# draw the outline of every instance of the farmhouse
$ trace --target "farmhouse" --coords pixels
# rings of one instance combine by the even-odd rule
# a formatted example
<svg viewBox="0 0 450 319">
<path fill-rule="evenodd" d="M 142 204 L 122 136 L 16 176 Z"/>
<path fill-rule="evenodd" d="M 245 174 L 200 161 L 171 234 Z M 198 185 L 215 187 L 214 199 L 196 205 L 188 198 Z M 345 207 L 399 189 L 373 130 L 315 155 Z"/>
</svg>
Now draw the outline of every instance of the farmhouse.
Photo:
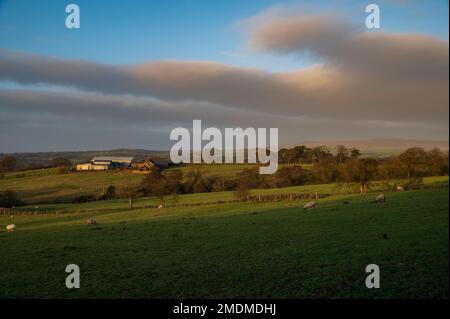
<svg viewBox="0 0 450 319">
<path fill-rule="evenodd" d="M 148 157 L 145 161 L 141 162 L 133 162 L 131 166 L 133 170 L 142 171 L 153 171 L 161 169 L 166 168 L 170 165 L 171 161 L 156 161 L 149 158 Z"/>
<path fill-rule="evenodd" d="M 134 157 L 116 157 L 100 156 L 96 156 L 89 163 L 81 164 L 77 165 L 77 170 L 80 171 L 103 170 L 107 170 L 117 168 L 130 168 Z"/>
</svg>

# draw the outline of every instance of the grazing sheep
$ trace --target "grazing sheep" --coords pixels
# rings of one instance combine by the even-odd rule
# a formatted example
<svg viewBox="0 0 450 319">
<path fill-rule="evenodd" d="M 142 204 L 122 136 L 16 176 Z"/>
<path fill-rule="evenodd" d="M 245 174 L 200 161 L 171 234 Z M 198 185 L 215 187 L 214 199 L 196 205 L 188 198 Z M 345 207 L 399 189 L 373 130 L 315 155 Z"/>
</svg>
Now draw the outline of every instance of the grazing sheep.
<svg viewBox="0 0 450 319">
<path fill-rule="evenodd" d="M 311 202 L 307 202 L 303 207 L 304 210 L 315 208 L 315 207 L 317 203 L 318 202 L 312 201 Z"/>
<path fill-rule="evenodd" d="M 396 189 L 398 191 L 404 191 L 405 190 L 404 187 L 401 186 L 397 186 Z"/>
<path fill-rule="evenodd" d="M 162 204 L 161 203 L 158 207 L 158 209 L 164 208 L 164 205 Z"/>
<path fill-rule="evenodd" d="M 89 225 L 93 225 L 97 223 L 95 219 L 96 218 L 91 218 L 89 219 L 85 222 Z"/>
<path fill-rule="evenodd" d="M 7 232 L 13 232 L 16 227 L 16 225 L 14 224 L 10 224 L 6 226 Z"/>
<path fill-rule="evenodd" d="M 375 202 L 378 203 L 385 202 L 386 200 L 385 196 L 384 194 L 380 194 L 376 197 Z"/>
</svg>

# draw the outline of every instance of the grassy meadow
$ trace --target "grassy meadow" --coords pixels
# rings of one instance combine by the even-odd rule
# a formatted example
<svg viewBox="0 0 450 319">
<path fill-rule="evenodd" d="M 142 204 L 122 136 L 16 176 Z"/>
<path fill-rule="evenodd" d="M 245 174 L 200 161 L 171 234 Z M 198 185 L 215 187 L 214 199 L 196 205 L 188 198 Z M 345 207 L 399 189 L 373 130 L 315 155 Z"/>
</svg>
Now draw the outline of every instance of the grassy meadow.
<svg viewBox="0 0 450 319">
<path fill-rule="evenodd" d="M 448 298 L 448 239 L 449 233 L 448 188 L 386 193 L 387 201 L 381 204 L 373 204 L 375 194 L 359 195 L 338 195 L 320 199 L 316 209 L 307 212 L 302 209 L 303 201 L 286 201 L 267 203 L 242 203 L 206 204 L 216 198 L 233 195 L 224 193 L 210 193 L 179 196 L 178 201 L 187 203 L 204 202 L 203 206 L 167 207 L 162 209 L 145 208 L 141 205 L 153 199 L 140 199 L 134 209 L 128 209 L 125 201 L 121 200 L 76 204 L 40 205 L 38 215 L 16 215 L 14 221 L 18 229 L 13 233 L 5 233 L 5 225 L 11 223 L 10 216 L 0 216 L 0 268 L 0 298 L 33 297 L 58 298 L 273 298 Z M 81 289 L 68 290 L 65 286 L 65 266 L 70 263 L 79 264 L 81 271 Z M 379 264 L 381 271 L 381 289 L 368 290 L 365 286 L 365 266 L 371 263 Z M 298 186 L 302 189 L 316 187 L 324 190 L 332 185 Z M 98 225 L 86 225 L 86 218 L 96 217 Z M 63 211 L 67 214 L 51 214 L 46 212 Z"/>
<path fill-rule="evenodd" d="M 122 170 L 77 172 L 59 173 L 57 168 L 48 168 L 25 171 L 5 173 L 0 180 L 0 191 L 5 190 L 13 190 L 20 194 L 20 198 L 27 203 L 36 203 L 69 202 L 75 197 L 82 195 L 92 195 L 99 196 L 103 194 L 103 190 L 110 185 L 120 187 L 125 185 L 134 186 L 138 185 L 145 176 L 141 173 L 137 173 L 127 170 Z M 234 179 L 238 173 L 245 168 L 254 167 L 254 164 L 224 164 L 216 165 L 198 164 L 188 166 L 173 168 L 171 169 L 179 169 L 185 174 L 195 167 L 201 171 L 204 176 L 219 176 L 228 179 Z"/>
<path fill-rule="evenodd" d="M 144 177 L 144 173 L 136 173 L 129 170 L 122 170 L 77 172 L 59 173 L 57 168 L 49 168 L 47 169 L 41 169 L 25 171 L 6 173 L 0 181 L 0 191 L 5 190 L 13 190 L 20 194 L 20 199 L 27 203 L 34 203 L 71 202 L 73 198 L 82 195 L 89 195 L 100 196 L 110 184 L 119 188 L 126 185 L 135 186 L 139 184 Z M 168 169 L 180 169 L 185 175 L 194 168 L 199 169 L 204 177 L 219 176 L 228 179 L 234 179 L 238 173 L 245 168 L 254 167 L 254 164 L 224 164 L 216 165 L 199 164 Z"/>
<path fill-rule="evenodd" d="M 375 204 L 374 197 L 381 188 L 381 183 L 374 183 L 370 195 L 343 194 L 337 184 L 307 185 L 270 189 L 253 189 L 251 195 L 268 195 L 297 193 L 330 195 L 318 200 L 318 208 L 305 212 L 302 207 L 307 200 L 264 202 L 233 202 L 236 198 L 233 192 L 200 193 L 166 197 L 166 208 L 145 208 L 160 204 L 157 198 L 137 198 L 131 210 L 127 199 L 120 199 L 73 204 L 71 199 L 82 194 L 101 195 L 105 186 L 138 185 L 144 175 L 123 171 L 68 173 L 60 174 L 57 169 L 40 169 L 6 174 L 0 181 L 0 190 L 14 189 L 27 204 L 16 208 L 14 218 L 0 214 L 0 283 L 0 298 L 239 298 L 448 298 L 448 176 L 424 178 L 424 189 L 411 191 L 386 193 L 387 203 Z M 220 176 L 232 180 L 246 165 L 197 165 L 204 176 Z M 65 287 L 65 266 L 71 263 L 79 264 L 81 271 L 81 289 L 70 290 Z M 370 290 L 365 287 L 365 267 L 372 262 L 381 267 L 381 289 Z M 7 233 L 4 226 L 11 223 L 18 225 L 14 233 Z M 86 219 L 96 218 L 97 225 L 86 225 Z M 183 174 L 192 168 L 182 166 Z"/>
<path fill-rule="evenodd" d="M 125 170 L 118 170 L 90 172 L 71 172 L 60 174 L 56 168 L 42 169 L 6 173 L 0 180 L 0 191 L 13 190 L 18 193 L 20 199 L 31 206 L 26 208 L 33 207 L 37 204 L 71 203 L 74 198 L 83 195 L 92 195 L 99 197 L 109 185 L 115 186 L 119 189 L 124 186 L 135 186 L 139 184 L 145 175 L 141 173 L 135 173 Z M 239 172 L 246 168 L 254 167 L 254 164 L 198 164 L 168 169 L 180 169 L 185 175 L 194 168 L 198 168 L 204 176 L 218 176 L 228 179 L 234 179 Z M 253 190 L 253 194 L 266 194 L 295 192 L 310 193 L 338 193 L 337 184 L 323 184 L 321 185 L 306 185 L 273 189 Z M 183 201 L 185 197 L 191 202 L 200 196 L 201 200 L 208 198 L 213 201 L 234 199 L 233 192 L 219 192 L 221 193 L 193 194 L 187 197 L 179 196 L 177 200 Z M 440 177 L 424 177 L 424 184 L 448 183 L 448 176 Z M 378 186 L 374 184 L 374 190 L 377 190 Z M 301 167 L 309 168 L 308 164 Z"/>
<path fill-rule="evenodd" d="M 60 174 L 56 168 L 51 168 L 47 169 L 42 169 L 26 171 L 7 173 L 0 181 L 0 190 L 13 190 L 17 192 L 22 200 L 27 203 L 69 202 L 74 198 L 81 195 L 89 195 L 93 194 L 99 196 L 103 193 L 103 189 L 111 185 L 119 186 L 124 185 L 134 186 L 139 184 L 143 178 L 143 174 L 135 174 L 128 171 L 120 171 L 116 170 L 110 171 L 88 172 L 72 172 Z"/>
</svg>

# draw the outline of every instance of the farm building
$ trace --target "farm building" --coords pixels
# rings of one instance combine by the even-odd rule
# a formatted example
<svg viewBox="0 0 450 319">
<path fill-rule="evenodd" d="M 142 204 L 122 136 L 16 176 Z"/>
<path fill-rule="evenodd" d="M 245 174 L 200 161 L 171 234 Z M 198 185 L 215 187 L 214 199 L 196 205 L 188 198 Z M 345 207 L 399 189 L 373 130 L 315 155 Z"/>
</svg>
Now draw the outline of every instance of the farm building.
<svg viewBox="0 0 450 319">
<path fill-rule="evenodd" d="M 80 171 L 100 170 L 108 170 L 109 168 L 109 166 L 108 165 L 100 164 L 94 165 L 91 163 L 84 163 L 86 164 L 81 164 L 77 165 L 77 170 Z"/>
<path fill-rule="evenodd" d="M 103 170 L 107 170 L 117 168 L 130 168 L 134 157 L 114 157 L 100 156 L 96 156 L 89 163 L 81 164 L 77 165 L 77 171 Z"/>
<path fill-rule="evenodd" d="M 136 162 L 132 163 L 132 167 L 134 170 L 143 171 L 152 171 L 169 167 L 171 162 L 167 161 L 155 161 L 149 158 L 142 162 Z"/>
<path fill-rule="evenodd" d="M 126 168 L 130 167 L 133 160 L 133 157 L 111 157 L 95 156 L 90 162 L 94 165 L 107 165 L 111 168 Z"/>
</svg>

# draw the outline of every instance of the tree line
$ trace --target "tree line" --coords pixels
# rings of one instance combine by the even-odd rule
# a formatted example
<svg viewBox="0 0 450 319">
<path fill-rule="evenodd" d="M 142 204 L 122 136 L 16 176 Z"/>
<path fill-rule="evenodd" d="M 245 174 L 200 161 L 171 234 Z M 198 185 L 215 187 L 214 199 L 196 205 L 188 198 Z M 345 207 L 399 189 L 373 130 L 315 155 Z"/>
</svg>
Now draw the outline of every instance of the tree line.
<svg viewBox="0 0 450 319">
<path fill-rule="evenodd" d="M 125 185 L 117 189 L 110 185 L 100 197 L 85 195 L 75 198 L 74 202 L 81 202 L 119 198 L 129 198 L 131 208 L 133 199 L 142 196 L 156 196 L 163 204 L 165 196 L 182 194 L 226 191 L 234 191 L 237 197 L 241 198 L 249 195 L 249 190 L 257 188 L 274 188 L 313 184 L 336 183 L 338 188 L 365 193 L 370 190 L 372 181 L 380 181 L 386 190 L 394 190 L 398 185 L 405 188 L 414 187 L 422 183 L 422 177 L 429 176 L 449 175 L 449 153 L 436 149 L 428 151 L 418 147 L 410 148 L 398 155 L 383 158 L 363 157 L 358 149 L 349 149 L 344 146 L 338 146 L 334 152 L 324 146 L 309 148 L 305 146 L 298 146 L 288 149 L 279 149 L 279 161 L 280 165 L 276 173 L 271 175 L 259 175 L 259 167 L 245 168 L 232 179 L 228 179 L 222 176 L 207 176 L 197 166 L 193 165 L 190 170 L 185 173 L 179 169 L 174 169 L 153 172 L 146 175 L 138 187 L 134 187 Z M 18 205 L 15 194 L 11 193 L 0 192 L 0 206 L 4 207 Z M 13 170 L 15 162 L 13 157 L 7 156 L 0 160 L 0 171 Z M 52 164 L 57 167 L 67 167 L 72 164 L 65 159 L 59 158 L 54 160 Z"/>
<path fill-rule="evenodd" d="M 248 196 L 250 189 L 261 188 L 275 188 L 311 184 L 336 183 L 338 188 L 366 193 L 370 188 L 372 181 L 378 181 L 382 182 L 386 190 L 394 190 L 398 185 L 405 188 L 414 187 L 422 183 L 422 177 L 431 176 L 448 175 L 449 167 L 449 157 L 448 152 L 443 152 L 437 149 L 426 151 L 421 148 L 411 148 L 398 155 L 384 158 L 361 157 L 361 152 L 356 149 L 348 149 L 343 146 L 338 146 L 335 153 L 324 147 L 308 148 L 304 146 L 297 146 L 293 148 L 280 150 L 279 162 L 292 165 L 280 165 L 276 173 L 272 175 L 260 175 L 258 167 L 244 169 L 232 180 L 219 176 L 206 176 L 195 166 L 183 176 L 183 172 L 177 169 L 173 169 L 166 172 L 155 172 L 145 176 L 138 191 L 145 196 L 158 196 L 163 203 L 164 196 L 182 194 L 221 191 L 234 191 L 237 197 Z M 309 164 L 306 168 L 304 164 Z"/>
</svg>

